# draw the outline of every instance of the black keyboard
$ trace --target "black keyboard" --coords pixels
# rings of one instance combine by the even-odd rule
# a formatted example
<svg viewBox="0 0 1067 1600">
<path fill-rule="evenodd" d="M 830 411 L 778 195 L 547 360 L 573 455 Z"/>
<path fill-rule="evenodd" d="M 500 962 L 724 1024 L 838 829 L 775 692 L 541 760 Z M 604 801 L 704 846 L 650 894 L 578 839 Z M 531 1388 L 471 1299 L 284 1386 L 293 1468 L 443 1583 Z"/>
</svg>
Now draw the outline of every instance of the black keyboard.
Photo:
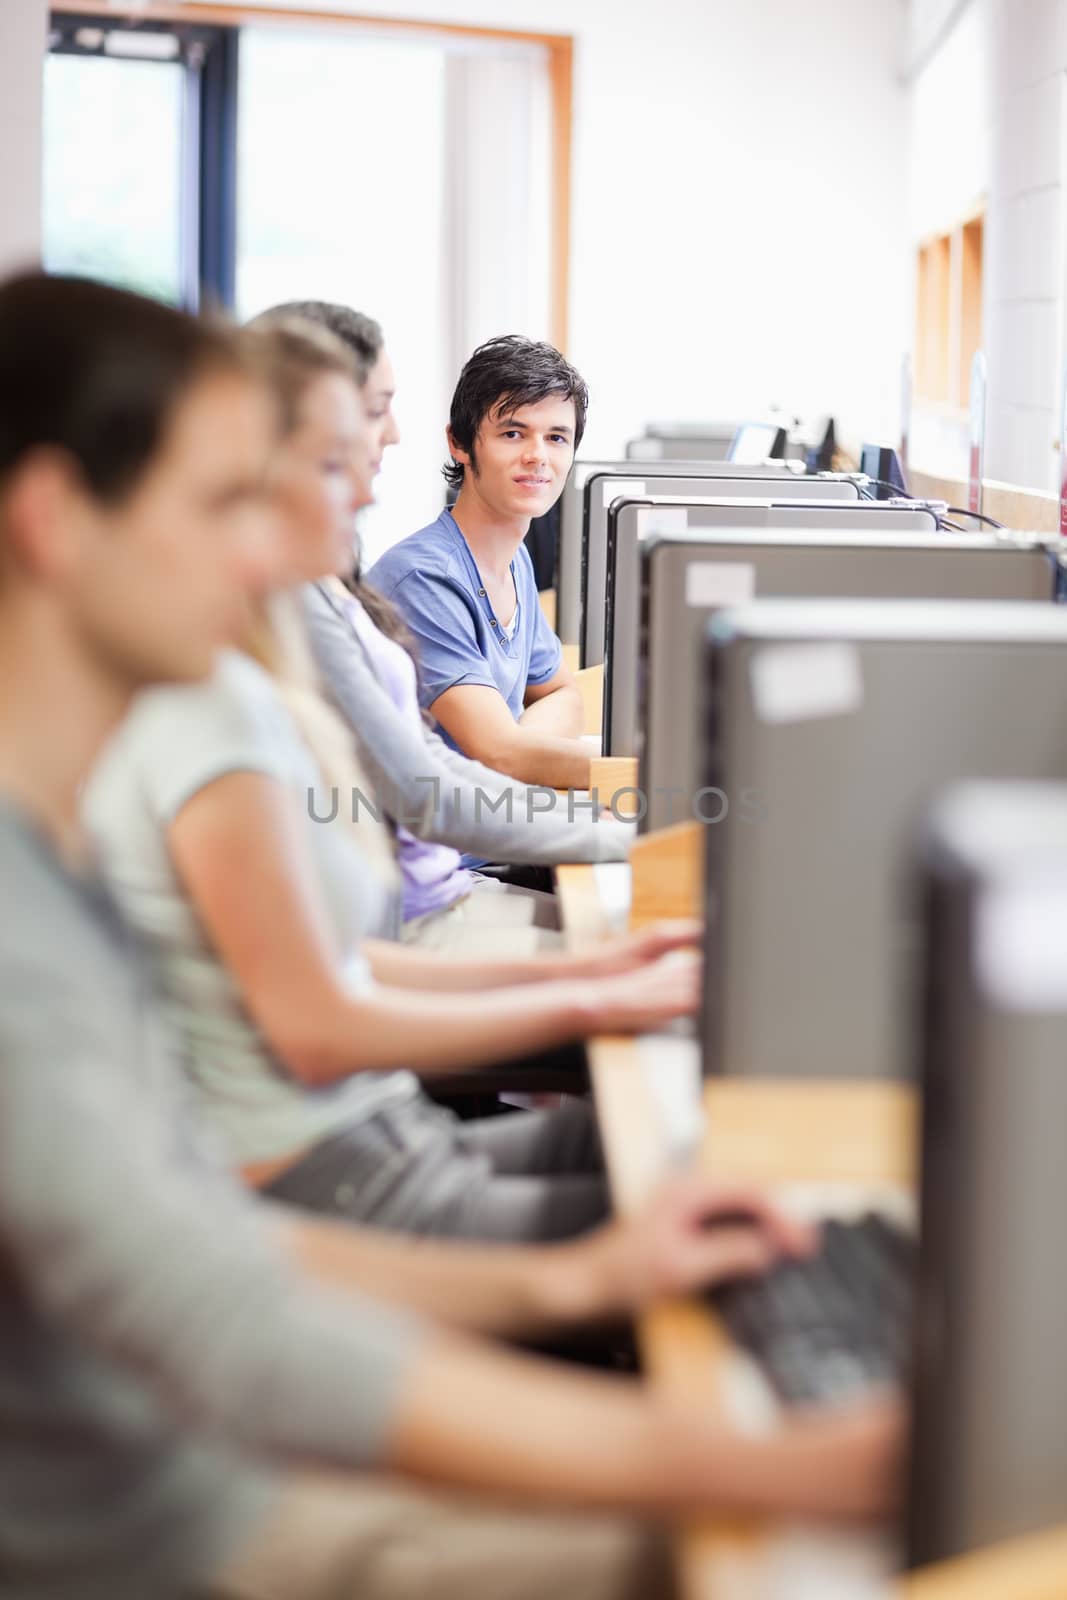
<svg viewBox="0 0 1067 1600">
<path fill-rule="evenodd" d="M 874 1387 L 899 1384 L 906 1375 L 910 1357 L 917 1246 L 911 1237 L 879 1215 L 870 1213 L 854 1221 L 829 1220 L 822 1225 L 819 1249 L 811 1258 L 781 1262 L 762 1278 L 734 1282 L 711 1291 L 709 1298 L 734 1339 L 757 1359 L 781 1398 L 791 1404 L 832 1404 L 851 1399 Z"/>
</svg>

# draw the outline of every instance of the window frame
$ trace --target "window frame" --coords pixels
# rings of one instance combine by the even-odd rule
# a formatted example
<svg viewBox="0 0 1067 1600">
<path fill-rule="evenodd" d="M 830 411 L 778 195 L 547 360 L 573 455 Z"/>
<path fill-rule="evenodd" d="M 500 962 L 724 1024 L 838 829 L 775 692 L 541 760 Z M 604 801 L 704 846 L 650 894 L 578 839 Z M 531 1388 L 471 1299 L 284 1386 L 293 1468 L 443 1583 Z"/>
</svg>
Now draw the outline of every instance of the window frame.
<svg viewBox="0 0 1067 1600">
<path fill-rule="evenodd" d="M 77 4 L 54 9 L 49 18 L 48 53 L 115 60 L 128 58 L 109 55 L 102 45 L 88 47 L 75 36 L 92 28 L 105 35 L 117 32 L 174 35 L 180 44 L 177 60 L 185 72 L 181 156 L 180 303 L 191 312 L 206 304 L 233 306 L 236 256 L 236 88 L 239 40 L 237 29 L 149 16 L 140 11 L 128 16 L 117 10 L 105 14 L 92 7 Z M 152 56 L 131 58 L 152 61 Z"/>
</svg>

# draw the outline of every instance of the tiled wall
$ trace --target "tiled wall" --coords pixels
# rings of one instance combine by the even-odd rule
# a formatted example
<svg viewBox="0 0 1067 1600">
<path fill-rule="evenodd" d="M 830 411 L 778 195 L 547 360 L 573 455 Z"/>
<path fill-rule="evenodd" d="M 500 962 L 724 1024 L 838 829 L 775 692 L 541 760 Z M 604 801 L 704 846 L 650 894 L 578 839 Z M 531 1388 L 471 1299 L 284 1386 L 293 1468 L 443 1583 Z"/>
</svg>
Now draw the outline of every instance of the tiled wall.
<svg viewBox="0 0 1067 1600">
<path fill-rule="evenodd" d="M 930 229 L 946 228 L 974 202 L 978 186 L 987 194 L 983 340 L 989 362 L 986 474 L 992 478 L 1045 491 L 1058 486 L 1060 456 L 1057 451 L 1064 358 L 1064 122 L 1067 75 L 1067 0 L 976 0 L 955 9 L 944 0 L 912 0 L 911 45 L 923 63 L 913 80 L 912 229 L 915 240 Z M 919 418 L 913 430 L 913 459 L 933 471 L 965 475 L 966 427 L 947 418 Z M 939 109 L 949 126 L 948 137 L 931 137 Z M 945 19 L 955 19 L 947 34 L 942 31 Z"/>
</svg>

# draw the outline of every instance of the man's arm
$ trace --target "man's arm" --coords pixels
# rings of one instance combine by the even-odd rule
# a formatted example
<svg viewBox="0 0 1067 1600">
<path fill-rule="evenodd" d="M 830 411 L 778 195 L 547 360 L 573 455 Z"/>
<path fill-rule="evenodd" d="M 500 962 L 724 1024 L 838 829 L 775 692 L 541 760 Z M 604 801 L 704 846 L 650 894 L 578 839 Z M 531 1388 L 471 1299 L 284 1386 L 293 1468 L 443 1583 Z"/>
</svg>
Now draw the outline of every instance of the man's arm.
<svg viewBox="0 0 1067 1600">
<path fill-rule="evenodd" d="M 80 1007 L 58 1026 L 54 994 L 46 1028 L 26 1025 L 21 1038 L 4 1037 L 5 1072 L 0 1077 L 0 1212 L 3 1246 L 37 1307 L 79 1340 L 154 1389 L 174 1416 L 264 1453 L 342 1465 L 381 1463 L 424 1478 L 505 1494 L 650 1510 L 703 1506 L 721 1494 L 729 1505 L 769 1496 L 810 1509 L 869 1509 L 887 1498 L 893 1420 L 847 1442 L 856 1420 L 797 1427 L 767 1441 L 742 1441 L 619 1381 L 571 1376 L 555 1367 L 412 1324 L 401 1313 L 298 1277 L 278 1246 L 260 1205 L 204 1170 L 175 1163 L 173 1129 L 110 1055 L 122 1041 L 105 1031 L 88 1040 Z"/>
<path fill-rule="evenodd" d="M 728 1189 L 699 1174 L 685 1174 L 666 1183 L 635 1218 L 617 1219 L 574 1241 L 537 1247 L 427 1240 L 279 1210 L 284 1239 L 298 1266 L 318 1279 L 389 1301 L 468 1332 L 507 1337 L 535 1334 L 636 1313 L 651 1301 L 765 1269 L 776 1257 L 807 1252 L 813 1239 L 809 1229 L 789 1221 L 751 1189 Z"/>
<path fill-rule="evenodd" d="M 528 957 L 471 957 L 462 952 L 430 950 L 381 939 L 364 940 L 360 947 L 375 979 L 382 984 L 422 991 L 468 992 L 568 979 L 593 980 L 631 972 L 677 950 L 700 947 L 704 939 L 701 923 L 679 919 L 659 921 L 634 934 L 624 934 L 600 941 L 581 956 L 569 950 L 540 952 Z"/>
<path fill-rule="evenodd" d="M 688 1402 L 677 1405 L 619 1377 L 585 1374 L 533 1358 L 440 1336 L 418 1350 L 392 1419 L 385 1448 L 385 1464 L 429 1481 L 528 1500 L 554 1501 L 572 1508 L 601 1508 L 671 1518 L 727 1513 L 868 1519 L 889 1513 L 898 1498 L 903 1430 L 899 1406 L 883 1399 L 785 1421 L 764 1435 L 749 1436 Z"/>
<path fill-rule="evenodd" d="M 525 709 L 520 719 L 521 725 L 525 728 L 569 738 L 579 738 L 583 731 L 584 715 L 580 692 L 573 674 L 567 664 L 563 661 L 552 677 L 542 683 L 528 685 L 524 698 Z"/>
<path fill-rule="evenodd" d="M 495 688 L 470 684 L 453 687 L 438 697 L 430 707 L 431 714 L 466 754 L 499 772 L 503 772 L 527 784 L 556 789 L 587 789 L 590 783 L 591 765 L 590 750 L 575 737 L 565 736 L 544 723 L 551 720 L 551 695 L 539 721 L 528 709 L 520 722 L 513 718 L 505 700 Z M 561 690 L 566 711 L 570 690 Z"/>
</svg>

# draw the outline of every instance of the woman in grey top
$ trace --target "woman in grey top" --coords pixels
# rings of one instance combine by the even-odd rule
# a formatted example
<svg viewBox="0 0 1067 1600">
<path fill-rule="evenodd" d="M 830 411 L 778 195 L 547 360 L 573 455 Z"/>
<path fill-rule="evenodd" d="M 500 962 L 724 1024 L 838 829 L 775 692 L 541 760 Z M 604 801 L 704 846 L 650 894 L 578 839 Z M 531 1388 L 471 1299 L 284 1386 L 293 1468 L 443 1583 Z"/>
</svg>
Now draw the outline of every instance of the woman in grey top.
<svg viewBox="0 0 1067 1600">
<path fill-rule="evenodd" d="M 427 1075 L 513 1059 L 598 1033 L 648 1030 L 696 1003 L 696 961 L 664 965 L 650 959 L 692 938 L 688 926 L 624 941 L 583 960 L 550 956 L 514 961 L 460 959 L 390 943 L 394 913 L 388 884 L 367 858 L 365 827 L 332 815 L 321 768 L 336 759 L 317 703 L 287 695 L 249 654 L 230 652 L 207 684 L 156 690 L 143 697 L 109 749 L 87 792 L 87 813 L 115 888 L 155 953 L 169 1007 L 187 1047 L 189 1071 L 233 1159 L 250 1182 L 290 1201 L 409 1231 L 512 1239 L 563 1237 L 590 1227 L 606 1210 L 606 1191 L 590 1114 L 584 1105 L 463 1124 L 425 1098 L 410 1070 Z M 272 365 L 287 427 L 272 466 L 270 489 L 281 516 L 274 579 L 286 587 L 341 561 L 354 507 L 367 499 L 369 478 L 360 399 L 344 349 L 321 331 L 300 325 L 260 335 Z"/>
</svg>

